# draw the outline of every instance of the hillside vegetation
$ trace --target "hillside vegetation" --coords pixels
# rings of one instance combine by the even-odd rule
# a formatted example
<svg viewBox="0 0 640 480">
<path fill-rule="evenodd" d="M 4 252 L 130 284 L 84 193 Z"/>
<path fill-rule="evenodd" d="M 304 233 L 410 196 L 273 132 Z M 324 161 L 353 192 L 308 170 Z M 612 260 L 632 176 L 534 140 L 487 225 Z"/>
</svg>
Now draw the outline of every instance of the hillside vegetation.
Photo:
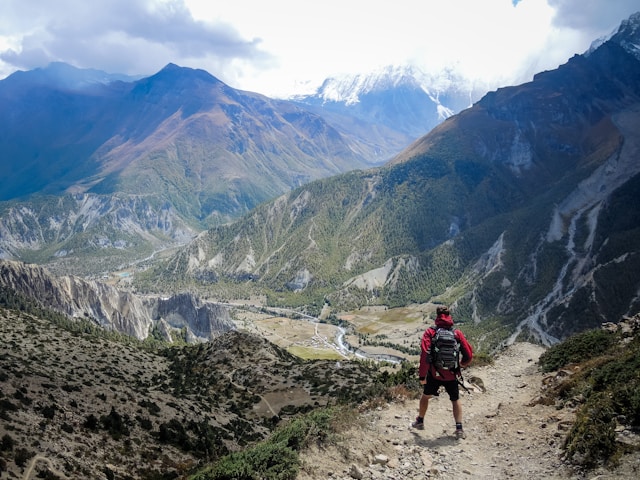
<svg viewBox="0 0 640 480">
<path fill-rule="evenodd" d="M 624 321 L 617 327 L 611 323 L 607 330 L 590 330 L 574 336 L 546 351 L 540 358 L 541 369 L 546 372 L 560 370 L 564 379 L 556 384 L 550 385 L 542 401 L 553 402 L 560 407 L 573 404 L 578 404 L 576 420 L 568 434 L 564 445 L 568 459 L 577 464 L 591 468 L 600 465 L 616 466 L 624 454 L 638 450 L 640 442 L 626 440 L 622 432 L 626 429 L 640 433 L 640 315 L 633 318 Z"/>
<path fill-rule="evenodd" d="M 17 475 L 34 459 L 44 457 L 68 478 L 120 478 L 141 479 L 180 478 L 201 464 L 211 462 L 263 439 L 280 423 L 317 408 L 360 402 L 382 388 L 374 368 L 362 362 L 303 361 L 261 338 L 244 333 L 232 332 L 209 343 L 190 346 L 169 346 L 149 341 L 142 343 L 122 335 L 105 332 L 85 321 L 74 321 L 21 304 L 5 292 L 0 309 L 0 333 L 3 339 L 0 351 L 0 471 Z"/>
</svg>

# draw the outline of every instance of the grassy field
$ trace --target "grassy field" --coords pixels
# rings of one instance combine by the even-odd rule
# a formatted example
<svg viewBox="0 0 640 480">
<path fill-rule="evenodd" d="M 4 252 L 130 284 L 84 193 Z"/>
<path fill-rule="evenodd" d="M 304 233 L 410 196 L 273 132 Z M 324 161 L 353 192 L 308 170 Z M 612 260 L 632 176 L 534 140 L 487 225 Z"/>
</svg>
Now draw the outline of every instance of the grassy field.
<svg viewBox="0 0 640 480">
<path fill-rule="evenodd" d="M 367 307 L 353 311 L 337 313 L 338 318 L 348 323 L 347 333 L 344 338 L 351 345 L 367 353 L 399 356 L 411 360 L 418 359 L 416 354 L 407 353 L 407 349 L 417 349 L 424 329 L 433 322 L 435 304 L 418 304 L 400 308 L 390 309 L 383 307 Z M 234 319 L 239 329 L 262 335 L 272 342 L 286 349 L 291 353 L 304 359 L 342 359 L 346 356 L 339 351 L 336 338 L 339 331 L 339 327 L 329 324 L 312 322 L 302 319 L 294 319 L 282 316 L 239 309 L 234 312 Z"/>
</svg>

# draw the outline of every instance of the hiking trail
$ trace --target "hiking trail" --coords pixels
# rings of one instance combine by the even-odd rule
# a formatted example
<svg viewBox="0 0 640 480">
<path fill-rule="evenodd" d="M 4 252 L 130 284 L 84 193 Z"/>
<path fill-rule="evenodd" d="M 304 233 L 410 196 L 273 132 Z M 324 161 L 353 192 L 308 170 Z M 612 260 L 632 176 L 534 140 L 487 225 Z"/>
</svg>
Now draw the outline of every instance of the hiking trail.
<svg viewBox="0 0 640 480">
<path fill-rule="evenodd" d="M 395 402 L 362 414 L 362 420 L 341 434 L 339 441 L 327 447 L 312 447 L 301 455 L 302 467 L 297 480 L 325 479 L 348 480 L 418 479 L 433 478 L 448 480 L 534 478 L 557 479 L 635 479 L 639 473 L 633 471 L 633 465 L 625 464 L 615 472 L 600 470 L 580 475 L 562 461 L 562 444 L 575 416 L 573 409 L 537 404 L 533 401 L 539 397 L 544 376 L 538 369 L 537 361 L 545 347 L 527 343 L 515 343 L 504 350 L 496 359 L 494 365 L 464 369 L 465 385 L 476 384 L 471 393 L 461 392 L 466 439 L 456 440 L 453 436 L 455 426 L 448 397 L 442 388 L 439 398 L 432 398 L 425 420 L 425 429 L 421 431 L 409 427 L 417 414 L 418 398 Z M 634 461 L 638 468 L 637 456 Z"/>
</svg>

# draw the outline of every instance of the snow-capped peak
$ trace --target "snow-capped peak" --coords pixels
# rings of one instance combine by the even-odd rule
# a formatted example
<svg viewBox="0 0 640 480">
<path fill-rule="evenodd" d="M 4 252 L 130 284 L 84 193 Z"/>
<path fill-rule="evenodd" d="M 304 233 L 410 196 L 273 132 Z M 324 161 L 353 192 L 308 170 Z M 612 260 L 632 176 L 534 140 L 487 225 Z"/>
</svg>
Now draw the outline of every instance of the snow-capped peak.
<svg viewBox="0 0 640 480">
<path fill-rule="evenodd" d="M 413 67 L 406 67 L 386 66 L 366 74 L 344 75 L 336 76 L 326 79 L 316 93 L 320 97 L 325 101 L 332 102 L 343 102 L 348 105 L 358 103 L 360 96 L 371 92 L 393 88 L 403 83 L 416 83 L 414 69 Z"/>
<path fill-rule="evenodd" d="M 404 85 L 422 89 L 435 103 L 439 103 L 438 99 L 442 93 L 454 90 L 460 91 L 473 89 L 469 82 L 455 77 L 450 71 L 442 71 L 435 74 L 427 74 L 413 66 L 385 66 L 368 73 L 358 74 L 349 74 L 334 76 L 326 79 L 313 95 L 325 102 L 338 102 L 350 105 L 358 103 L 363 95 L 374 92 L 392 89 Z M 450 115 L 444 109 L 442 113 L 444 117 Z"/>
<path fill-rule="evenodd" d="M 595 40 L 591 45 L 589 49 L 585 52 L 585 56 L 589 56 L 595 50 L 608 41 L 612 41 L 617 43 L 630 53 L 640 60 L 640 12 L 636 12 L 627 19 L 622 21 L 620 25 L 612 32 L 608 35 Z"/>
</svg>

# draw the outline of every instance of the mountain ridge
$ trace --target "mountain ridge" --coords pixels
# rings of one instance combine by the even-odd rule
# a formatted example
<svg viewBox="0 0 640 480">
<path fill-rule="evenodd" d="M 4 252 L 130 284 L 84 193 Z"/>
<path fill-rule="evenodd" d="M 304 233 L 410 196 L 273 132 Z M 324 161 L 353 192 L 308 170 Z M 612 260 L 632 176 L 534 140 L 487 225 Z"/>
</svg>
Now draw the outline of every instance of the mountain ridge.
<svg viewBox="0 0 640 480">
<path fill-rule="evenodd" d="M 57 268 L 67 268 L 54 256 L 45 257 L 53 251 L 79 252 L 86 249 L 71 248 L 83 240 L 70 235 L 65 244 L 49 245 L 43 239 L 35 250 L 17 226 L 24 220 L 14 207 L 41 212 L 42 195 L 61 197 L 54 204 L 63 208 L 71 204 L 69 195 L 87 195 L 98 203 L 124 206 L 144 202 L 155 212 L 169 211 L 180 230 L 200 231 L 208 226 L 228 222 L 262 202 L 316 178 L 382 163 L 408 142 L 406 136 L 384 127 L 373 129 L 362 121 L 342 118 L 338 126 L 291 102 L 233 89 L 203 70 L 188 69 L 171 64 L 154 75 L 131 82 L 117 81 L 105 84 L 92 73 L 62 65 L 50 68 L 73 72 L 71 80 L 91 88 L 70 88 L 61 81 L 42 85 L 42 71 L 18 72 L 0 82 L 0 149 L 3 155 L 0 174 L 7 180 L 0 185 L 0 197 L 8 215 L 1 218 L 5 231 L 3 257 L 58 264 Z M 159 245 L 176 246 L 185 238 L 178 232 L 163 233 L 148 227 L 135 210 L 126 215 L 138 225 L 123 236 L 113 229 L 105 229 L 109 244 L 135 243 L 143 246 L 142 259 Z M 104 249 L 100 258 L 112 257 L 110 270 L 130 260 L 116 249 Z M 29 214 L 41 231 L 51 232 L 51 219 Z M 52 215 L 59 218 L 76 212 L 59 210 Z M 77 265 L 87 258 L 78 254 Z"/>
</svg>

